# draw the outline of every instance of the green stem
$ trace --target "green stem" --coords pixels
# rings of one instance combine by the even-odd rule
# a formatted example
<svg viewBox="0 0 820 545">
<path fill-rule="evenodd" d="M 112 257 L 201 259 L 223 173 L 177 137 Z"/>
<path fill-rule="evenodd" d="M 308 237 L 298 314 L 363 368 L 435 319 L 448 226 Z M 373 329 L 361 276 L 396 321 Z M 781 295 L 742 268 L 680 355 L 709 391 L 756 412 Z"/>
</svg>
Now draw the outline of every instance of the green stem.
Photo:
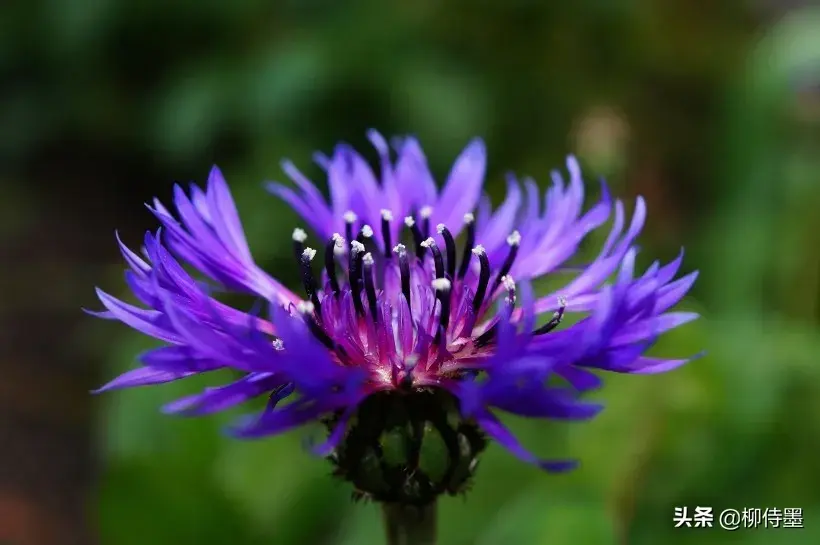
<svg viewBox="0 0 820 545">
<path fill-rule="evenodd" d="M 423 506 L 417 506 L 392 503 L 383 503 L 382 507 L 387 539 L 387 545 L 436 545 L 436 502 Z"/>
</svg>

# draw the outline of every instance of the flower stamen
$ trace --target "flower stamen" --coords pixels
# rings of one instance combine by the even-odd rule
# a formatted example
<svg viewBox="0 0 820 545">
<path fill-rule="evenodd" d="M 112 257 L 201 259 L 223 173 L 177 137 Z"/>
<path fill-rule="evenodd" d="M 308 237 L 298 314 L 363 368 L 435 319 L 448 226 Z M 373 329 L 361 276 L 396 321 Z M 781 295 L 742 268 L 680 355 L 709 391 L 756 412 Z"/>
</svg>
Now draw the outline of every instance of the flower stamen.
<svg viewBox="0 0 820 545">
<path fill-rule="evenodd" d="M 410 229 L 416 248 L 416 255 L 418 259 L 424 258 L 425 248 L 422 243 L 423 243 L 425 239 L 415 220 L 412 216 L 407 216 L 404 220 L 405 225 Z"/>
<path fill-rule="evenodd" d="M 361 297 L 362 283 L 361 278 L 362 262 L 365 251 L 364 245 L 358 241 L 351 242 L 351 256 L 349 274 L 349 281 L 351 289 L 353 301 L 356 311 L 359 316 L 363 317 L 365 313 Z"/>
<path fill-rule="evenodd" d="M 408 309 L 412 310 L 411 303 L 410 273 L 409 268 L 409 262 L 405 246 L 403 244 L 399 244 L 394 247 L 393 251 L 398 255 L 399 260 L 399 264 L 401 287 L 402 293 L 407 301 Z"/>
<path fill-rule="evenodd" d="M 516 288 L 515 283 L 512 277 L 507 275 L 502 278 L 502 282 L 507 290 L 507 296 L 504 301 L 508 304 L 508 309 L 511 313 L 514 308 L 516 299 Z M 476 339 L 474 344 L 478 348 L 485 346 L 494 340 L 498 330 L 498 322 L 496 322 Z"/>
<path fill-rule="evenodd" d="M 391 233 L 390 224 L 393 220 L 392 211 L 385 209 L 381 209 L 381 231 L 384 247 L 384 255 L 387 260 L 391 259 L 392 255 Z"/>
<path fill-rule="evenodd" d="M 428 238 L 422 242 L 422 246 L 429 249 L 433 256 L 435 272 L 435 278 L 444 278 L 444 264 L 442 255 L 433 238 Z"/>
<path fill-rule="evenodd" d="M 307 238 L 307 233 L 303 229 L 299 228 L 295 228 L 292 235 L 293 247 L 294 255 L 299 261 L 301 258 L 301 256 L 304 250 L 304 243 Z"/>
<path fill-rule="evenodd" d="M 364 283 L 371 315 L 375 323 L 379 323 L 379 317 L 376 292 L 374 283 L 373 272 L 374 259 L 371 253 L 367 252 L 362 258 Z"/>
<path fill-rule="evenodd" d="M 458 279 L 464 279 L 468 270 L 473 248 L 474 248 L 476 236 L 475 219 L 472 213 L 468 213 L 464 215 L 464 220 L 467 231 L 464 252 L 458 274 Z"/>
<path fill-rule="evenodd" d="M 491 294 L 495 292 L 502 282 L 504 277 L 507 276 L 511 269 L 517 256 L 521 239 L 520 233 L 516 230 L 511 233 L 507 238 L 507 242 L 510 247 L 510 250 L 504 262 L 500 268 L 492 289 L 490 291 Z"/>
<path fill-rule="evenodd" d="M 338 297 L 340 292 L 340 287 L 336 271 L 335 255 L 338 250 L 344 251 L 344 238 L 337 233 L 334 233 L 327 245 L 325 249 L 325 270 L 332 290 L 335 296 Z"/>
<path fill-rule="evenodd" d="M 455 278 L 456 262 L 456 255 L 455 240 L 451 233 L 444 224 L 439 224 L 437 227 L 437 231 L 442 237 L 445 243 L 445 248 L 447 260 L 447 278 L 452 280 Z"/>
<path fill-rule="evenodd" d="M 300 257 L 300 266 L 304 289 L 315 308 L 320 311 L 321 307 L 317 291 L 317 284 L 312 271 L 311 262 L 316 254 L 316 250 L 307 246 L 303 251 Z"/>
<path fill-rule="evenodd" d="M 452 285 L 450 279 L 439 277 L 432 281 L 432 285 L 436 292 L 436 298 L 440 301 L 441 307 L 439 318 L 439 326 L 434 340 L 435 344 L 440 344 L 443 336 L 445 335 L 449 324 L 451 301 L 450 293 Z"/>
<path fill-rule="evenodd" d="M 429 206 L 423 206 L 419 211 L 419 215 L 422 220 L 422 227 L 421 231 L 424 238 L 429 237 L 430 231 L 430 218 L 432 215 L 433 209 Z"/>
<path fill-rule="evenodd" d="M 477 245 L 472 251 L 478 258 L 480 262 L 480 267 L 479 278 L 474 298 L 472 304 L 473 315 L 475 321 L 483 304 L 490 278 L 490 264 L 487 256 L 486 251 L 482 245 Z"/>
<path fill-rule="evenodd" d="M 534 335 L 540 335 L 548 333 L 555 329 L 560 323 L 564 314 L 567 304 L 567 298 L 560 296 L 558 300 L 560 306 L 558 310 L 554 313 L 552 318 L 542 326 L 533 332 Z"/>
</svg>

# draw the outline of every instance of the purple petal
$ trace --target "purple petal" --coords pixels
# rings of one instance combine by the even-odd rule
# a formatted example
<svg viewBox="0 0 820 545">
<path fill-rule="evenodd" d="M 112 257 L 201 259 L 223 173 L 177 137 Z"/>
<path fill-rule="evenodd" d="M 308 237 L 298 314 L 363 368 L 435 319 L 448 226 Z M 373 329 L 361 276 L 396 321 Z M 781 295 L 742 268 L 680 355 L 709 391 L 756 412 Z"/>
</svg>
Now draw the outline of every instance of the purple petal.
<svg viewBox="0 0 820 545">
<path fill-rule="evenodd" d="M 486 149 L 483 141 L 476 139 L 471 141 L 455 161 L 448 178 L 447 182 L 443 188 L 434 211 L 434 224 L 443 223 L 451 230 L 455 237 L 462 228 L 464 214 L 473 211 L 480 197 L 486 169 Z"/>
<path fill-rule="evenodd" d="M 214 388 L 207 388 L 201 393 L 188 396 L 167 404 L 163 408 L 163 412 L 170 413 L 178 413 L 190 416 L 196 416 L 210 414 L 228 409 L 268 392 L 283 384 L 281 377 L 271 373 L 252 373 L 241 379 L 227 385 Z"/>
<path fill-rule="evenodd" d="M 524 448 L 507 428 L 493 415 L 488 411 L 483 409 L 478 413 L 473 415 L 476 420 L 485 433 L 492 439 L 508 450 L 515 456 L 521 460 L 535 465 L 549 472 L 561 472 L 573 469 L 578 466 L 578 462 L 573 460 L 560 460 L 556 461 L 544 460 L 537 457 Z"/>
<path fill-rule="evenodd" d="M 120 375 L 116 378 L 98 389 L 91 392 L 94 393 L 100 393 L 111 390 L 166 383 L 184 378 L 196 374 L 193 372 L 171 371 L 149 368 L 151 367 L 141 367 L 126 372 Z"/>
<path fill-rule="evenodd" d="M 207 196 L 211 213 L 212 224 L 220 240 L 224 242 L 227 248 L 235 253 L 236 257 L 245 262 L 253 262 L 235 204 L 224 178 L 219 169 L 214 165 L 208 179 L 206 196 Z"/>
</svg>

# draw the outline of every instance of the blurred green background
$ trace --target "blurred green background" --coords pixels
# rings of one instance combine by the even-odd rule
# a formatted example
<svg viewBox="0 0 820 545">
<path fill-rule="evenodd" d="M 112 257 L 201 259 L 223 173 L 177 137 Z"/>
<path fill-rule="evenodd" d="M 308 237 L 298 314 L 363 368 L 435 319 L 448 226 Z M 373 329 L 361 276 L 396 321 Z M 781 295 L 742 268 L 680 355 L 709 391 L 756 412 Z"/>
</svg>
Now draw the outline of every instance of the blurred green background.
<svg viewBox="0 0 820 545">
<path fill-rule="evenodd" d="M 255 442 L 228 441 L 219 430 L 233 415 L 190 420 L 161 416 L 159 405 L 204 385 L 200 380 L 91 398 L 87 390 L 126 369 L 149 343 L 124 327 L 84 317 L 80 306 L 96 308 L 93 286 L 123 293 L 122 268 L 112 232 L 117 228 L 132 248 L 154 223 L 141 204 L 156 195 L 168 202 L 173 181 L 202 180 L 217 162 L 232 185 L 255 255 L 270 271 L 292 284 L 298 278 L 290 257 L 290 234 L 298 218 L 260 187 L 263 180 L 282 179 L 278 161 L 288 156 L 318 180 L 309 155 L 346 139 L 373 157 L 363 133 L 372 126 L 387 134 L 415 133 L 439 177 L 471 136 L 484 136 L 490 152 L 487 188 L 498 203 L 507 169 L 535 177 L 542 187 L 570 151 L 580 157 L 592 192 L 603 175 L 622 198 L 645 195 L 650 210 L 640 258 L 669 260 L 686 246 L 685 270 L 700 269 L 700 279 L 683 307 L 703 312 L 705 318 L 665 337 L 656 352 L 664 356 L 686 356 L 707 348 L 708 357 L 666 376 L 610 378 L 600 394 L 609 406 L 594 422 L 569 426 L 516 421 L 513 428 L 539 454 L 578 456 L 583 468 L 567 476 L 545 475 L 491 446 L 472 491 L 466 498 L 444 499 L 439 509 L 442 545 L 729 543 L 772 545 L 820 543 L 820 118 L 820 8 L 787 1 L 644 0 L 380 2 L 282 1 L 39 0 L 3 3 L 0 15 L 0 542 L 16 545 L 379 544 L 383 537 L 377 507 L 349 502 L 350 488 L 329 478 L 329 464 L 304 454 L 301 433 Z M 726 508 L 803 508 L 804 529 L 676 529 L 671 518 L 675 506 Z M 594 254 L 600 234 L 583 251 Z"/>
</svg>

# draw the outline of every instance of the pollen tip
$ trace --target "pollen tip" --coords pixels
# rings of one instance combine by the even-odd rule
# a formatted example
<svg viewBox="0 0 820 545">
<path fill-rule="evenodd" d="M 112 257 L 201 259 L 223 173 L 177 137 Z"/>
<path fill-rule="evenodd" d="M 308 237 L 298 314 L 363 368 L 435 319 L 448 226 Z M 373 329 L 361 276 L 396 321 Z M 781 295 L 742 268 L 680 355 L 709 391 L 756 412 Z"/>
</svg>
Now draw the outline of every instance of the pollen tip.
<svg viewBox="0 0 820 545">
<path fill-rule="evenodd" d="M 351 242 L 352 251 L 354 255 L 365 251 L 365 245 L 355 240 Z"/>
<path fill-rule="evenodd" d="M 299 228 L 295 228 L 292 235 L 292 238 L 294 241 L 302 243 L 306 241 L 307 237 L 307 233 L 303 229 Z"/>
<path fill-rule="evenodd" d="M 363 236 L 367 238 L 371 238 L 374 234 L 373 229 L 368 225 L 364 225 L 362 228 L 361 232 Z"/>
<path fill-rule="evenodd" d="M 344 249 L 345 241 L 344 237 L 342 236 L 338 233 L 334 233 L 332 239 L 334 243 L 335 248 L 339 248 Z"/>
<path fill-rule="evenodd" d="M 566 307 L 568 303 L 567 297 L 560 295 L 557 298 L 558 304 L 562 307 Z"/>
<path fill-rule="evenodd" d="M 472 249 L 472 253 L 477 256 L 480 256 L 485 254 L 486 252 L 485 248 L 481 245 L 479 244 Z"/>
<path fill-rule="evenodd" d="M 425 219 L 431 217 L 433 211 L 432 207 L 428 205 L 429 206 L 424 206 L 419 210 L 419 214 L 421 218 Z"/>
<path fill-rule="evenodd" d="M 374 259 L 371 253 L 369 252 L 363 256 L 363 261 L 364 265 L 368 266 L 372 266 L 374 263 Z"/>
<path fill-rule="evenodd" d="M 438 291 L 449 291 L 451 287 L 451 283 L 449 279 L 445 278 L 437 278 L 432 280 L 431 284 L 434 289 Z"/>
<path fill-rule="evenodd" d="M 428 238 L 423 241 L 422 241 L 420 245 L 425 248 L 428 248 L 435 244 L 435 242 L 433 238 L 432 237 L 428 237 Z"/>
<path fill-rule="evenodd" d="M 518 230 L 514 230 L 506 239 L 508 245 L 513 246 L 518 246 L 521 241 L 521 235 Z"/>
<path fill-rule="evenodd" d="M 357 220 L 357 216 L 352 210 L 348 210 L 343 214 L 343 218 L 346 223 L 353 223 Z"/>
<path fill-rule="evenodd" d="M 383 219 L 387 221 L 391 221 L 393 220 L 393 216 L 392 212 L 388 209 L 381 209 L 380 213 L 381 213 L 382 220 Z"/>
<path fill-rule="evenodd" d="M 515 284 L 514 280 L 511 275 L 506 275 L 501 279 L 503 283 L 505 288 L 508 290 L 512 290 L 515 288 Z"/>
<path fill-rule="evenodd" d="M 470 224 L 474 222 L 475 218 L 473 214 L 471 213 L 465 213 L 463 217 L 463 218 L 465 224 Z"/>
<path fill-rule="evenodd" d="M 446 230 L 446 226 L 442 223 L 441 223 L 436 226 L 437 233 L 441 234 Z"/>
<path fill-rule="evenodd" d="M 305 314 L 311 314 L 314 312 L 315 308 L 313 303 L 309 301 L 300 301 L 297 305 L 297 309 L 300 313 Z"/>
<path fill-rule="evenodd" d="M 278 338 L 272 341 L 273 348 L 278 351 L 284 350 L 284 344 L 282 340 Z"/>
<path fill-rule="evenodd" d="M 415 226 L 415 221 L 413 217 L 412 216 L 408 216 L 404 218 L 404 222 L 407 227 L 413 227 L 414 224 Z"/>
<path fill-rule="evenodd" d="M 302 256 L 306 258 L 310 261 L 312 261 L 315 256 L 317 252 L 315 249 L 308 247 L 303 250 L 302 255 Z"/>
<path fill-rule="evenodd" d="M 406 253 L 406 246 L 403 244 L 398 244 L 393 248 L 393 252 L 400 255 Z"/>
</svg>

